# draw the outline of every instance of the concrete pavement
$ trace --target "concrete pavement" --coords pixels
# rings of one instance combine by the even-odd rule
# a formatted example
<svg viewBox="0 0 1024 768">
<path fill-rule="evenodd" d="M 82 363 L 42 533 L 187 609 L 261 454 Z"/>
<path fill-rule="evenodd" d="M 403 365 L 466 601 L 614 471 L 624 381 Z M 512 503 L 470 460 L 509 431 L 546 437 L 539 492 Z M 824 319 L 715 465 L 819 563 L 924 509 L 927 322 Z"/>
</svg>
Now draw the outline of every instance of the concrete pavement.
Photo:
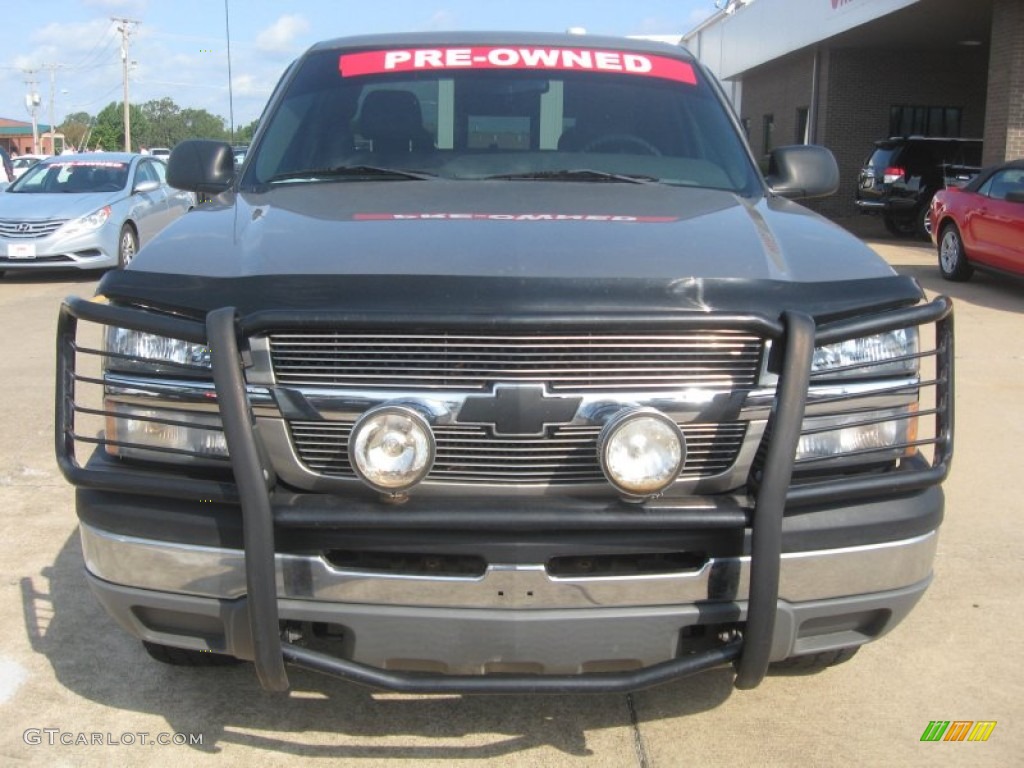
<svg viewBox="0 0 1024 768">
<path fill-rule="evenodd" d="M 980 274 L 963 286 L 940 280 L 932 247 L 871 237 L 868 242 L 900 271 L 917 277 L 930 293 L 945 292 L 955 299 L 957 316 L 957 444 L 933 586 L 904 624 L 846 664 L 813 676 L 771 676 L 755 691 L 737 692 L 726 669 L 627 697 L 435 697 L 384 695 L 303 672 L 291 672 L 294 689 L 287 697 L 262 693 L 249 666 L 207 670 L 176 670 L 155 663 L 103 613 L 85 585 L 71 490 L 54 464 L 52 444 L 53 341 L 58 303 L 66 293 L 91 294 L 92 276 L 12 277 L 0 280 L 0 622 L 0 762 L 9 765 L 298 765 L 303 758 L 319 758 L 319 764 L 416 765 L 630 766 L 735 765 L 1010 765 L 1020 763 L 1024 741 L 1024 675 L 1018 660 L 1024 651 L 1024 622 L 1019 586 L 1022 576 L 1022 505 L 1014 483 L 1021 474 L 1024 421 L 1020 400 L 1024 375 L 1024 285 Z M 930 720 L 998 720 L 986 743 L 923 743 L 918 740 Z M 142 745 L 164 734 L 202 735 L 202 745 Z"/>
</svg>

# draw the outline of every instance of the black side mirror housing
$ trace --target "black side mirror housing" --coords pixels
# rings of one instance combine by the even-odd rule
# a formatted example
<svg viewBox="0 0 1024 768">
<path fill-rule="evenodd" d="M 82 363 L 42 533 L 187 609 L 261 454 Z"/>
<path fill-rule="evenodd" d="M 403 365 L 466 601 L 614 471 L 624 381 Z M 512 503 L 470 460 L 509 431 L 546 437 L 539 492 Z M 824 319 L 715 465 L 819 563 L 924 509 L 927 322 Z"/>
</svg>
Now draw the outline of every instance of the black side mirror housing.
<svg viewBox="0 0 1024 768">
<path fill-rule="evenodd" d="M 230 187 L 234 178 L 234 160 L 231 146 L 225 142 L 198 139 L 182 141 L 174 147 L 168 159 L 167 181 L 172 187 L 197 193 L 215 195 L 224 191 Z"/>
<path fill-rule="evenodd" d="M 1007 193 L 1006 198 L 1007 202 L 1020 203 L 1024 203 L 1024 190 L 1016 190 Z"/>
<path fill-rule="evenodd" d="M 803 199 L 828 196 L 835 193 L 839 187 L 839 171 L 837 163 L 831 151 L 824 147 L 815 145 L 794 145 L 777 148 L 771 152 L 769 169 L 766 181 L 775 194 L 790 199 Z"/>
</svg>

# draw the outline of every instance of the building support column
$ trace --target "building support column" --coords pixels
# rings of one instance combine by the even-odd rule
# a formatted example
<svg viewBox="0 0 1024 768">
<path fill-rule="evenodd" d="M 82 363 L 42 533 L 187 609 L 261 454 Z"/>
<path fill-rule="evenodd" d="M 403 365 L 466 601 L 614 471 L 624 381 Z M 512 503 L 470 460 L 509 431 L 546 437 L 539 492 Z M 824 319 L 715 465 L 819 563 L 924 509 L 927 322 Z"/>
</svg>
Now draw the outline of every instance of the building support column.
<svg viewBox="0 0 1024 768">
<path fill-rule="evenodd" d="M 994 0 L 993 11 L 984 139 L 985 144 L 983 162 L 987 165 L 1024 157 L 1024 3 L 1019 0 Z"/>
</svg>

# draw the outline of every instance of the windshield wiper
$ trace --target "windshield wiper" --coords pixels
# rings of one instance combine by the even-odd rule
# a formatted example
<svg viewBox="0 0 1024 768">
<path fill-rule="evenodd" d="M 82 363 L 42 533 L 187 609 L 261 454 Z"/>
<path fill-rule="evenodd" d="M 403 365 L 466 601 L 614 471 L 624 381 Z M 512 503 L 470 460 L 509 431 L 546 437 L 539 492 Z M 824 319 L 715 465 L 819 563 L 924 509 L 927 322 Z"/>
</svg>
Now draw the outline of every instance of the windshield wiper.
<svg viewBox="0 0 1024 768">
<path fill-rule="evenodd" d="M 654 177 L 644 175 L 620 174 L 590 169 L 562 169 L 558 170 L 546 170 L 518 173 L 500 174 L 483 177 L 483 180 L 536 180 L 569 181 L 622 182 L 626 183 L 647 184 L 661 181 Z"/>
<path fill-rule="evenodd" d="M 389 168 L 366 165 L 343 165 L 329 168 L 309 169 L 278 174 L 268 179 L 267 183 L 292 180 L 313 180 L 323 178 L 358 177 L 377 179 L 404 180 L 427 180 L 437 176 L 428 172 Z"/>
</svg>

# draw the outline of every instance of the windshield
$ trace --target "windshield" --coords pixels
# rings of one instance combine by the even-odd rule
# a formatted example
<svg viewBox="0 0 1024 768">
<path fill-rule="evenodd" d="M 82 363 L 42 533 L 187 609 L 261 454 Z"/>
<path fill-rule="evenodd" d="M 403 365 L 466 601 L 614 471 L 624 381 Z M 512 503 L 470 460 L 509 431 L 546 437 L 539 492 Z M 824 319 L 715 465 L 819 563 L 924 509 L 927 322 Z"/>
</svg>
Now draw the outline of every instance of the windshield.
<svg viewBox="0 0 1024 768">
<path fill-rule="evenodd" d="M 11 193 L 90 193 L 119 191 L 126 185 L 128 174 L 128 164 L 124 162 L 110 161 L 88 161 L 77 160 L 73 161 L 39 162 L 23 174 L 7 191 Z"/>
<path fill-rule="evenodd" d="M 332 181 L 399 179 L 383 170 L 412 172 L 423 178 L 607 182 L 635 180 L 723 189 L 751 196 L 762 188 L 739 134 L 713 88 L 690 62 L 668 56 L 582 49 L 516 48 L 455 48 L 312 53 L 303 61 L 270 115 L 242 180 L 242 187 Z"/>
</svg>

